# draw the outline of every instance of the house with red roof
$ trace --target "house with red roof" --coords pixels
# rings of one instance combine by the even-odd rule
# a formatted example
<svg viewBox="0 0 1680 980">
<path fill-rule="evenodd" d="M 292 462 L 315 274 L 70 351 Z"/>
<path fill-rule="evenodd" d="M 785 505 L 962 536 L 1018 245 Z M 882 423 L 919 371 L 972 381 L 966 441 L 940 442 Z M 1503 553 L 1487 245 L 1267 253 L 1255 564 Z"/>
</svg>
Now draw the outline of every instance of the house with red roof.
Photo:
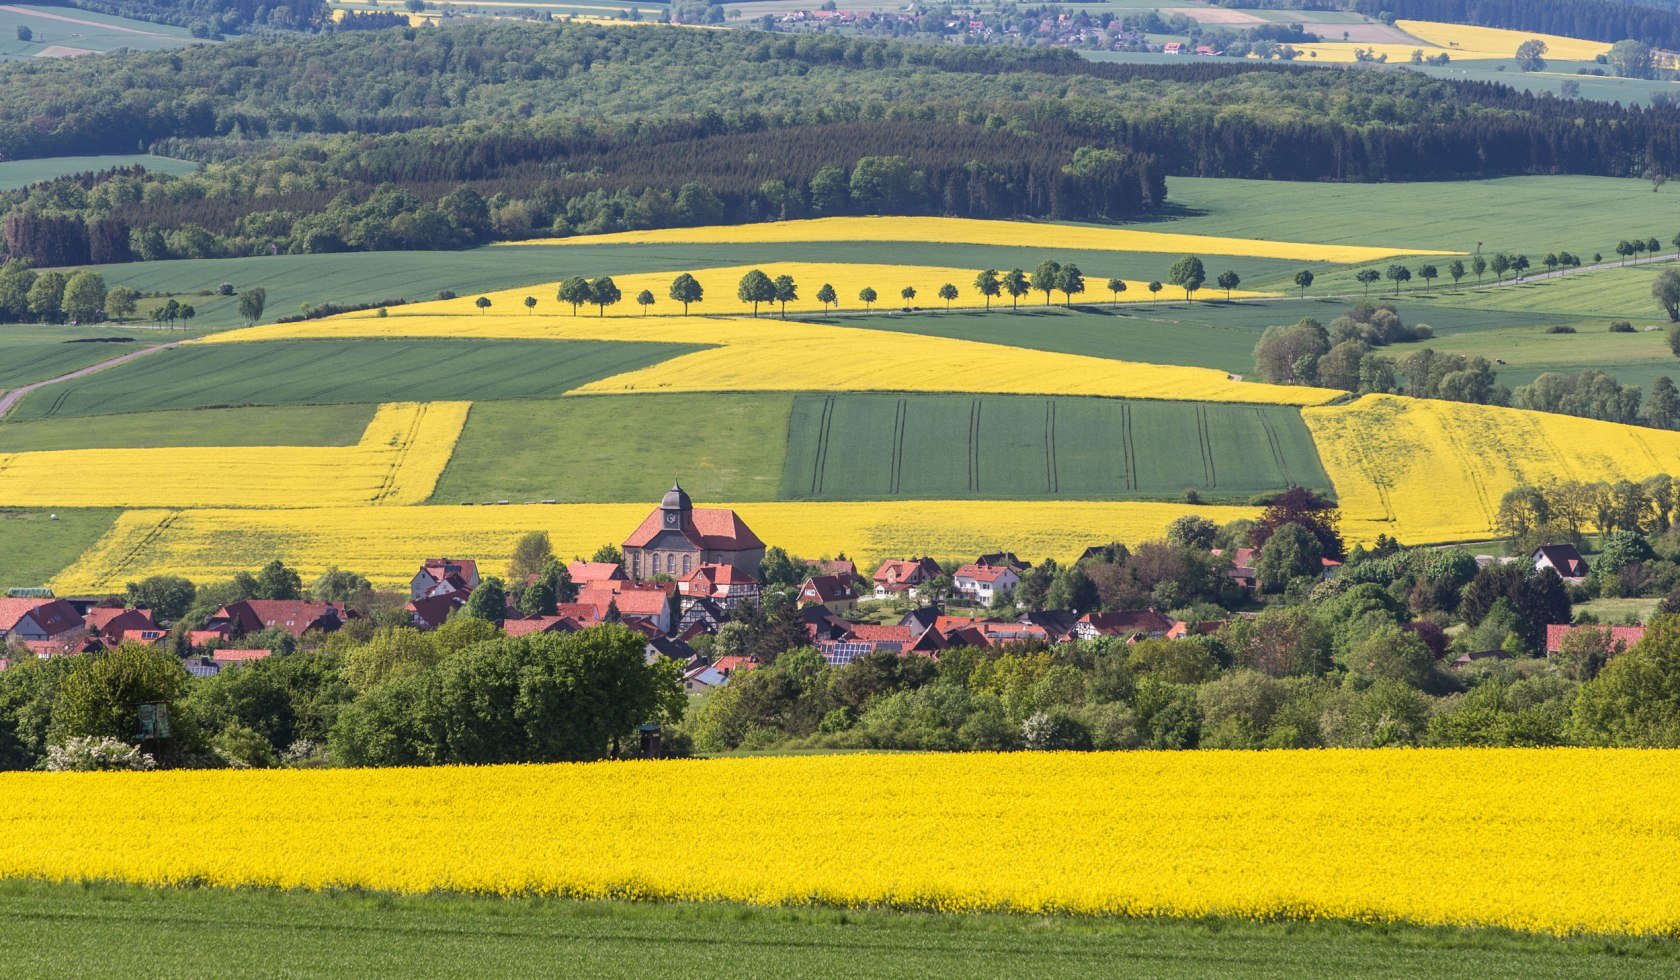
<svg viewBox="0 0 1680 980">
<path fill-rule="evenodd" d="M 575 632 L 583 627 L 575 620 L 565 615 L 555 615 L 549 616 L 539 615 L 518 619 L 509 619 L 504 621 L 502 628 L 504 633 L 510 637 L 516 637 L 546 633 L 564 633 Z"/>
<path fill-rule="evenodd" d="M 874 592 L 879 599 L 907 593 L 914 594 L 922 586 L 943 574 L 942 568 L 930 557 L 910 560 L 890 560 L 883 563 L 873 574 Z"/>
<path fill-rule="evenodd" d="M 1546 626 L 1545 643 L 1545 653 L 1548 657 L 1561 652 L 1565 640 L 1572 634 L 1584 630 L 1606 632 L 1611 655 L 1621 654 L 1644 638 L 1646 626 L 1618 626 L 1551 624 Z"/>
<path fill-rule="evenodd" d="M 213 651 L 208 658 L 222 669 L 234 666 L 238 666 L 270 658 L 272 654 L 272 649 L 252 648 L 237 649 L 231 648 L 226 648 Z"/>
<path fill-rule="evenodd" d="M 567 563 L 567 573 L 572 582 L 580 586 L 588 584 L 611 581 L 622 581 L 627 578 L 621 565 L 613 562 L 573 561 Z"/>
<path fill-rule="evenodd" d="M 190 634 L 196 645 L 210 641 L 197 639 L 207 635 L 217 640 L 225 640 L 238 636 L 256 633 L 269 628 L 278 628 L 298 637 L 309 631 L 332 632 L 340 628 L 350 616 L 341 604 L 294 600 L 265 600 L 249 599 L 225 605 L 212 615 L 204 629 Z"/>
<path fill-rule="evenodd" d="M 0 640 L 33 641 L 50 641 L 81 630 L 84 624 L 83 617 L 72 604 L 62 599 L 34 598 L 0 598 Z"/>
<path fill-rule="evenodd" d="M 424 561 L 420 569 L 411 580 L 410 597 L 416 599 L 458 592 L 469 592 L 478 587 L 480 578 L 475 560 L 436 558 Z"/>
<path fill-rule="evenodd" d="M 802 607 L 811 606 L 820 606 L 838 614 L 846 613 L 857 606 L 857 594 L 850 581 L 835 575 L 811 575 L 801 584 L 797 596 L 797 604 Z"/>
<path fill-rule="evenodd" d="M 714 660 L 711 666 L 726 679 L 736 673 L 746 673 L 760 666 L 760 662 L 757 657 L 749 656 L 728 656 Z"/>
<path fill-rule="evenodd" d="M 970 564 L 960 567 L 953 577 L 953 585 L 956 592 L 971 601 L 989 605 L 996 597 L 1012 595 L 1021 582 L 1016 570 L 1008 565 Z"/>
<path fill-rule="evenodd" d="M 1586 560 L 1572 544 L 1552 544 L 1539 546 L 1530 556 L 1535 570 L 1552 570 L 1568 583 L 1577 584 L 1584 582 L 1590 570 Z"/>
<path fill-rule="evenodd" d="M 149 645 L 154 645 L 163 641 L 168 633 L 152 618 L 149 610 L 124 608 L 120 606 L 99 605 L 89 608 L 84 617 L 84 626 L 89 634 L 96 637 L 108 646 L 115 646 L 125 642 L 136 642 Z"/>
<path fill-rule="evenodd" d="M 641 581 L 663 575 L 676 579 L 686 577 L 702 564 L 725 564 L 748 576 L 755 575 L 765 555 L 765 545 L 733 510 L 717 508 L 696 508 L 679 484 L 674 484 L 659 504 L 621 546 L 630 579 Z"/>
<path fill-rule="evenodd" d="M 1175 621 L 1153 609 L 1114 612 L 1093 612 L 1080 617 L 1074 631 L 1079 639 L 1093 639 L 1105 636 L 1114 636 L 1131 638 L 1163 638 L 1174 628 Z"/>
<path fill-rule="evenodd" d="M 406 606 L 412 624 L 416 629 L 427 631 L 435 629 L 443 625 L 449 617 L 466 604 L 468 593 L 457 591 L 452 591 L 439 595 L 425 596 L 411 600 Z"/>
<path fill-rule="evenodd" d="M 627 620 L 636 618 L 648 620 L 661 633 L 669 632 L 676 620 L 674 589 L 662 588 L 655 584 L 625 581 L 600 583 L 580 589 L 576 604 L 591 607 L 594 612 L 593 620 L 598 622 L 606 618 L 608 609 L 615 606 L 621 618 Z"/>
<path fill-rule="evenodd" d="M 762 589 L 757 579 L 727 564 L 703 563 L 678 581 L 677 588 L 685 608 L 691 601 L 710 600 L 727 612 L 742 604 L 757 604 Z"/>
</svg>

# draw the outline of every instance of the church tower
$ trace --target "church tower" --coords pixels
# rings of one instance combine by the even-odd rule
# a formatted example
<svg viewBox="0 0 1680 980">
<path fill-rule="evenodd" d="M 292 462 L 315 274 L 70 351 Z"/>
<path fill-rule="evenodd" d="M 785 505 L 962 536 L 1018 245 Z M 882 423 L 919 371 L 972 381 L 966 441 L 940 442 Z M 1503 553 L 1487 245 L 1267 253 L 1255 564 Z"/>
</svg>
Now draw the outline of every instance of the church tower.
<svg viewBox="0 0 1680 980">
<path fill-rule="evenodd" d="M 692 525 L 692 515 L 693 507 L 691 499 L 680 486 L 680 482 L 674 482 L 673 486 L 663 497 L 660 506 L 663 527 L 667 529 L 676 529 Z"/>
</svg>

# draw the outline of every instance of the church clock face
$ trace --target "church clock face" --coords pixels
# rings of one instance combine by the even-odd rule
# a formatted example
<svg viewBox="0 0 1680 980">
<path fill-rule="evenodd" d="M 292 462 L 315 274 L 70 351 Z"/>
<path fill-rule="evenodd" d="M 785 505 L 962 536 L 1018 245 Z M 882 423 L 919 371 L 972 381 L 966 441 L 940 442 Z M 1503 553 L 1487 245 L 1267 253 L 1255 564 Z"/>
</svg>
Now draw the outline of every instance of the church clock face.
<svg viewBox="0 0 1680 980">
<path fill-rule="evenodd" d="M 678 515 L 673 512 L 667 512 L 664 517 L 665 524 L 668 526 L 675 526 L 678 522 Z"/>
</svg>

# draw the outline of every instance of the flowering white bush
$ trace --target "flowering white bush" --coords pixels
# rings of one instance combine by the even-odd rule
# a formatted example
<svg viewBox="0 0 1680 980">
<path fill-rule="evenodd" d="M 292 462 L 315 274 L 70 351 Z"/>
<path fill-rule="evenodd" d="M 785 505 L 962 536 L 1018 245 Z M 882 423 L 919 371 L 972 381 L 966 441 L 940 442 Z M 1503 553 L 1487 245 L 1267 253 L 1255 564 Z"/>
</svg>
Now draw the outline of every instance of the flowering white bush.
<svg viewBox="0 0 1680 980">
<path fill-rule="evenodd" d="M 141 752 L 137 747 L 110 737 L 76 737 L 49 748 L 45 766 L 48 771 L 93 771 L 150 770 L 156 768 L 156 762 L 152 757 Z"/>
</svg>

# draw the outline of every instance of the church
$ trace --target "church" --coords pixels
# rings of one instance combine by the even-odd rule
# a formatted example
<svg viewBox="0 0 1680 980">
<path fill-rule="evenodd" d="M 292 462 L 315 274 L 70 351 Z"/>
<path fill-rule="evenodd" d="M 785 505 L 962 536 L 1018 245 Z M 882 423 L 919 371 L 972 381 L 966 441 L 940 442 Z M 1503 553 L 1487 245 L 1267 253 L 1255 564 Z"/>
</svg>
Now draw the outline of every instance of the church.
<svg viewBox="0 0 1680 980">
<path fill-rule="evenodd" d="M 680 484 L 674 483 L 659 505 L 622 545 L 625 569 L 633 580 L 645 580 L 661 574 L 680 579 L 704 564 L 727 565 L 748 576 L 756 576 L 765 554 L 765 545 L 732 509 L 696 508 Z"/>
</svg>

